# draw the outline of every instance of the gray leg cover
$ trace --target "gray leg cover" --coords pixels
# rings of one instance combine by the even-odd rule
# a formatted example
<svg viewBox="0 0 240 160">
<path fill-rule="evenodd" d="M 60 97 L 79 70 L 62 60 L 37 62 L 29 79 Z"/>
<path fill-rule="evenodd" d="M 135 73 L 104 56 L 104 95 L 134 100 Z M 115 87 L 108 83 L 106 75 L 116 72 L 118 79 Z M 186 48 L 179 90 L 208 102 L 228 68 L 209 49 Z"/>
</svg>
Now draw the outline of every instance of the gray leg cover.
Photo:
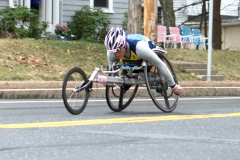
<svg viewBox="0 0 240 160">
<path fill-rule="evenodd" d="M 136 53 L 138 56 L 140 58 L 147 61 L 159 69 L 162 75 L 167 82 L 168 82 L 169 86 L 174 86 L 175 84 L 175 83 L 168 68 L 167 68 L 165 63 L 150 49 L 147 43 L 143 41 L 139 41 L 136 46 Z"/>
</svg>

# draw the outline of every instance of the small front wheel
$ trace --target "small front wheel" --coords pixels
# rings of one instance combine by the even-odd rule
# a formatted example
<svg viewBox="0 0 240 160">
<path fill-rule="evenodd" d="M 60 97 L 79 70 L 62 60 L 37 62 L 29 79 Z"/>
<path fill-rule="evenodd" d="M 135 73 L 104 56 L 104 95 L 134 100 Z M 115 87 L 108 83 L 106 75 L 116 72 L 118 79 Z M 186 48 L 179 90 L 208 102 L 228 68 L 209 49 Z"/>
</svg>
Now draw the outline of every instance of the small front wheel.
<svg viewBox="0 0 240 160">
<path fill-rule="evenodd" d="M 88 83 L 88 79 L 85 73 L 81 68 L 77 67 L 74 67 L 68 71 L 64 79 L 62 87 L 62 96 L 64 104 L 66 108 L 71 114 L 76 115 L 80 114 L 85 108 L 87 104 L 89 97 L 89 89 L 87 88 L 82 89 L 80 88 Z"/>
</svg>

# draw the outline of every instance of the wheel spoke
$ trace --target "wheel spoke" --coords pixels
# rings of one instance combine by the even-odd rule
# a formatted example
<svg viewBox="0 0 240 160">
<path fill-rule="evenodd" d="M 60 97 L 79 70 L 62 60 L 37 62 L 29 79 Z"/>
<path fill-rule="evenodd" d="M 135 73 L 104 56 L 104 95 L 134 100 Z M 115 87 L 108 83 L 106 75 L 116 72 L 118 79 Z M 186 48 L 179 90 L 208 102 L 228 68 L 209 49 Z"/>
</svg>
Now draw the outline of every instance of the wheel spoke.
<svg viewBox="0 0 240 160">
<path fill-rule="evenodd" d="M 122 106 L 119 106 L 119 101 L 120 91 L 115 91 L 117 90 L 113 88 L 115 87 L 110 86 L 106 86 L 106 98 L 108 105 L 110 109 L 116 112 L 119 112 L 123 110 L 128 107 L 128 106 L 132 101 L 135 96 L 136 93 L 138 89 L 138 85 L 135 85 L 133 86 L 128 90 L 126 92 L 123 96 L 123 101 Z"/>
</svg>

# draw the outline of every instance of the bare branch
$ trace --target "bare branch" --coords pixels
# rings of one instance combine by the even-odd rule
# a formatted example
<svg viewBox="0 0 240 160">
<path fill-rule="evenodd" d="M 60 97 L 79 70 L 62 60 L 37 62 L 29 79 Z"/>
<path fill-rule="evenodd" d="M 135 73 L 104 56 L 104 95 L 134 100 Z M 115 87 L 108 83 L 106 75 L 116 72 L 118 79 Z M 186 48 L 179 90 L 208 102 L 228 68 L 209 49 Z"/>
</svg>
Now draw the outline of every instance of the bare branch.
<svg viewBox="0 0 240 160">
<path fill-rule="evenodd" d="M 200 2 L 195 2 L 191 4 L 187 5 L 186 5 L 175 10 L 173 11 L 175 12 L 188 7 L 191 6 L 197 5 L 203 3 L 202 1 L 198 1 Z"/>
<path fill-rule="evenodd" d="M 205 12 L 207 13 L 204 13 L 194 16 L 187 20 L 183 22 L 179 25 L 178 26 L 179 28 L 182 24 L 183 25 L 188 22 L 195 19 L 196 18 L 201 17 L 206 14 L 209 14 L 209 12 Z"/>
</svg>

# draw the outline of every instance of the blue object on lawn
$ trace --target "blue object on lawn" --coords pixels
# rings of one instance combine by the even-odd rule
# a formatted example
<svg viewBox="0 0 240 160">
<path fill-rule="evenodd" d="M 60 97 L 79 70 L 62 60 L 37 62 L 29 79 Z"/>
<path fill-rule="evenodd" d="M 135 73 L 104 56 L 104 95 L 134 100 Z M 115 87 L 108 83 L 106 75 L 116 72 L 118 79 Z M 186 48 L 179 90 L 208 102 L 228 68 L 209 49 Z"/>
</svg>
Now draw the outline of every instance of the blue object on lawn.
<svg viewBox="0 0 240 160">
<path fill-rule="evenodd" d="M 63 41 L 63 40 L 67 41 L 69 38 L 69 36 L 64 36 L 66 37 L 58 35 L 57 35 L 59 39 L 59 40 Z"/>
</svg>

